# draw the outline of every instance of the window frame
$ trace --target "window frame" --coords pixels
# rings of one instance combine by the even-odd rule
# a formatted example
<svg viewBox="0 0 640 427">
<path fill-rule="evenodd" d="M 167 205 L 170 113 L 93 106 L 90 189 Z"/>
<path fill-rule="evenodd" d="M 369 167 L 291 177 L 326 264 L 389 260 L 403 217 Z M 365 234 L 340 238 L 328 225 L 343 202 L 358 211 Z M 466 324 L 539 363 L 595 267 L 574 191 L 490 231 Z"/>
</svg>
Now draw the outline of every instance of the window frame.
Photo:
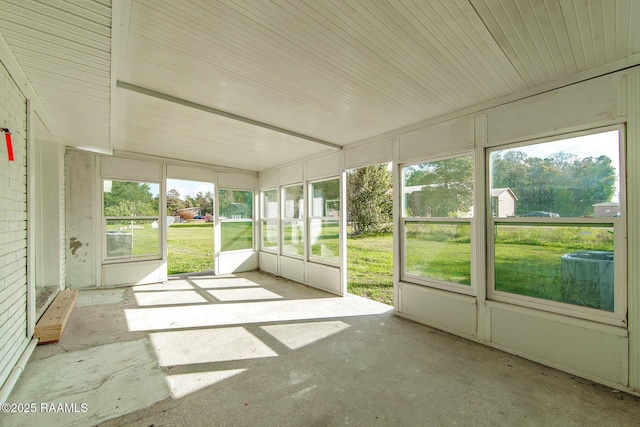
<svg viewBox="0 0 640 427">
<path fill-rule="evenodd" d="M 477 197 L 476 168 L 476 153 L 470 150 L 441 156 L 432 156 L 425 158 L 415 159 L 410 162 L 399 164 L 400 202 L 400 281 L 413 284 L 457 293 L 465 295 L 476 296 L 476 287 L 477 280 L 474 273 L 476 269 L 474 261 L 476 248 L 475 238 L 476 220 L 475 210 Z M 463 157 L 471 157 L 473 167 L 472 176 L 473 185 L 472 208 L 474 212 L 473 216 L 466 218 L 430 217 L 406 216 L 405 179 L 404 168 L 426 163 L 436 162 Z M 406 225 L 413 222 L 450 225 L 451 224 L 468 224 L 470 231 L 470 257 L 469 261 L 470 271 L 470 284 L 468 285 L 407 273 L 407 252 Z"/>
<path fill-rule="evenodd" d="M 484 148 L 486 189 L 485 194 L 486 218 L 486 238 L 487 300 L 501 302 L 553 313 L 619 326 L 627 327 L 627 250 L 626 245 L 627 223 L 626 164 L 626 143 L 625 124 L 601 127 L 573 132 L 556 134 L 542 138 L 531 139 Z M 607 132 L 618 130 L 618 142 L 619 164 L 618 163 L 620 216 L 599 218 L 565 217 L 522 217 L 494 218 L 491 214 L 491 154 L 497 151 L 540 144 Z M 535 225 L 537 224 L 574 227 L 587 226 L 603 227 L 610 226 L 614 231 L 614 311 L 612 312 L 573 304 L 517 294 L 495 289 L 495 230 L 498 225 Z"/>
<path fill-rule="evenodd" d="M 163 185 L 161 181 L 151 180 L 144 180 L 121 178 L 101 177 L 101 190 L 102 244 L 102 265 L 112 264 L 163 260 L 164 247 L 162 228 L 166 222 L 162 220 L 162 201 Z M 159 189 L 158 200 L 158 216 L 107 216 L 104 212 L 105 209 L 104 188 L 106 181 L 132 182 L 146 184 L 157 184 Z M 148 220 L 157 221 L 158 226 L 157 230 L 158 240 L 158 252 L 156 253 L 117 256 L 113 257 L 108 257 L 107 239 L 107 223 L 109 220 L 130 221 Z"/>
<path fill-rule="evenodd" d="M 280 227 L 279 232 L 280 236 L 279 240 L 280 244 L 280 255 L 297 259 L 306 259 L 307 249 L 307 235 L 308 233 L 306 217 L 307 219 L 307 192 L 306 187 L 303 182 L 280 186 Z M 285 252 L 285 246 L 284 242 L 285 236 L 284 230 L 285 222 L 290 222 L 302 225 L 303 235 L 303 251 L 302 255 L 295 253 Z M 285 216 L 286 211 L 285 204 L 287 200 L 284 194 L 287 188 L 299 187 L 302 189 L 303 207 L 304 210 L 301 218 L 289 217 Z"/>
<path fill-rule="evenodd" d="M 336 217 L 324 216 L 313 216 L 313 199 L 312 194 L 313 185 L 324 182 L 333 181 L 338 181 L 338 199 L 333 199 L 330 201 L 338 201 L 339 207 L 339 213 L 342 208 L 342 202 L 340 199 L 340 194 L 341 176 L 337 176 L 333 177 L 327 177 L 306 182 L 307 200 L 306 204 L 307 208 L 306 220 L 307 232 L 307 237 L 305 247 L 308 261 L 326 265 L 337 266 L 341 265 L 341 261 L 340 238 L 342 233 L 341 214 Z M 313 220 L 326 221 L 337 221 L 339 233 L 338 236 L 338 253 L 335 258 L 331 258 L 313 255 L 313 245 L 310 238 L 308 236 L 310 234 L 311 224 Z"/>
<path fill-rule="evenodd" d="M 279 193 L 277 188 L 268 188 L 266 189 L 260 190 L 260 250 L 263 251 L 273 253 L 279 253 L 280 240 L 279 214 L 280 202 Z M 266 203 L 265 202 L 265 192 L 275 192 L 276 200 L 276 214 L 275 218 L 267 217 L 265 214 Z M 276 245 L 265 247 L 264 244 L 264 229 L 265 225 L 275 225 L 277 234 L 276 239 Z"/>
<path fill-rule="evenodd" d="M 255 227 L 256 193 L 255 189 L 239 188 L 231 188 L 227 187 L 225 188 L 219 187 L 216 194 L 217 207 L 216 208 L 217 216 L 220 226 L 220 253 L 256 252 L 256 238 Z M 220 210 L 221 206 L 220 201 L 220 191 L 235 191 L 250 192 L 252 202 L 250 218 L 233 219 L 225 218 L 223 219 L 220 215 Z M 251 234 L 252 244 L 250 248 L 227 250 L 222 250 L 222 233 L 223 223 L 238 223 L 241 222 L 247 222 L 251 224 Z"/>
</svg>

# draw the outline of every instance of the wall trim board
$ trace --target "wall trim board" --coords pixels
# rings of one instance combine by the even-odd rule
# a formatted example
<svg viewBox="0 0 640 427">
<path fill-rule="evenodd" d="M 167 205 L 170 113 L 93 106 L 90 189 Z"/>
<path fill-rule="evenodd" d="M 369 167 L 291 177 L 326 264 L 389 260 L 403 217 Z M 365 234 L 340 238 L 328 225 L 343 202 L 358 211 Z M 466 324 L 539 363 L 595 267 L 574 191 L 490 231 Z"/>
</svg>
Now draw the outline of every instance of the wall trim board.
<svg viewBox="0 0 640 427">
<path fill-rule="evenodd" d="M 510 352 L 537 358 L 544 361 L 548 365 L 553 364 L 565 370 L 569 369 L 598 378 L 606 379 L 624 386 L 628 386 L 628 339 L 624 330 L 606 328 L 602 325 L 591 325 L 587 322 L 576 322 L 570 319 L 561 322 L 558 317 L 545 315 L 527 310 L 515 310 L 509 307 L 495 305 L 489 308 L 491 331 L 491 342 L 509 348 Z"/>
<path fill-rule="evenodd" d="M 305 283 L 305 261 L 301 259 L 284 256 L 279 256 L 279 275 L 288 279 L 301 283 Z"/>
<path fill-rule="evenodd" d="M 612 325 L 588 320 L 560 314 L 512 304 L 497 301 L 487 300 L 485 303 L 485 309 L 489 311 L 495 309 L 511 312 L 520 315 L 524 315 L 580 328 L 626 338 L 629 334 L 627 328 Z"/>
<path fill-rule="evenodd" d="M 112 157 L 124 158 L 128 159 L 152 161 L 169 165 L 182 166 L 194 166 L 199 168 L 208 169 L 214 172 L 223 172 L 240 173 L 250 175 L 257 176 L 258 172 L 254 171 L 228 167 L 212 164 L 168 158 L 160 156 L 121 150 L 114 150 Z M 69 147 L 69 149 L 74 149 L 80 151 L 87 151 L 78 147 Z"/>
<path fill-rule="evenodd" d="M 482 342 L 482 344 L 496 349 L 540 364 L 552 368 L 570 375 L 574 375 L 606 386 L 618 390 L 640 397 L 640 390 L 603 378 L 551 361 L 545 359 L 537 356 L 528 354 L 493 342 Z"/>
<path fill-rule="evenodd" d="M 620 88 L 626 86 L 625 72 L 620 74 L 604 76 L 548 92 L 513 103 L 495 107 L 484 112 L 488 117 L 488 138 L 485 146 L 504 145 L 513 142 L 570 132 L 577 129 L 592 128 L 622 123 L 626 120 L 626 106 L 620 107 L 626 99 Z"/>
<path fill-rule="evenodd" d="M 477 303 L 475 297 L 440 290 L 401 281 L 398 285 L 400 293 L 400 300 L 395 311 L 399 315 L 444 331 L 467 338 L 472 337 L 473 341 L 477 341 Z"/>
<path fill-rule="evenodd" d="M 628 108 L 627 136 L 626 140 L 627 146 L 626 154 L 627 158 L 627 195 L 632 197 L 627 197 L 627 254 L 629 262 L 627 263 L 628 291 L 628 316 L 629 340 L 629 385 L 635 389 L 640 391 L 640 263 L 629 261 L 640 259 L 640 124 L 640 67 L 628 76 L 628 94 L 627 98 Z"/>
<path fill-rule="evenodd" d="M 310 286 L 336 295 L 343 296 L 341 278 L 341 268 L 338 266 L 333 266 L 311 262 L 307 262 L 305 266 L 306 268 L 306 284 Z"/>
<path fill-rule="evenodd" d="M 276 254 L 263 251 L 259 251 L 259 267 L 260 271 L 263 271 L 280 277 L 279 270 L 279 256 Z"/>
</svg>

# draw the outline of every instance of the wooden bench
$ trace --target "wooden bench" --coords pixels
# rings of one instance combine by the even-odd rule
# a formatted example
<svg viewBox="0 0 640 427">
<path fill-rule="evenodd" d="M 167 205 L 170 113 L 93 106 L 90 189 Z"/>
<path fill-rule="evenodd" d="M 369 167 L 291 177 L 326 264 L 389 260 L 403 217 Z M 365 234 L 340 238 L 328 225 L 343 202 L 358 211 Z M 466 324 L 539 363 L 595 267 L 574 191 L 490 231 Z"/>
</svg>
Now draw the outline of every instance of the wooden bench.
<svg viewBox="0 0 640 427">
<path fill-rule="evenodd" d="M 35 328 L 34 337 L 39 339 L 39 345 L 44 344 L 58 342 L 62 334 L 78 296 L 78 290 L 62 290 L 55 298 L 51 304 L 37 323 Z"/>
</svg>

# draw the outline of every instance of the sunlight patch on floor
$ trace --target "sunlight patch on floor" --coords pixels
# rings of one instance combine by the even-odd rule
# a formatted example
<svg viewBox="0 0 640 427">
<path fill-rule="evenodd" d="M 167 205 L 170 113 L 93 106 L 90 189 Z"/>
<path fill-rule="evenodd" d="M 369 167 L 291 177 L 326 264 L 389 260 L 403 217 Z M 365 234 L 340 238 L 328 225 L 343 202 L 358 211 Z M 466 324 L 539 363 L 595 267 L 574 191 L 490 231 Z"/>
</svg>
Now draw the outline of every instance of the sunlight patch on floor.
<svg viewBox="0 0 640 427">
<path fill-rule="evenodd" d="M 340 332 L 349 328 L 349 325 L 341 321 L 327 321 L 323 322 L 299 323 L 271 325 L 260 327 L 283 344 L 292 350 L 296 350 Z"/>
<path fill-rule="evenodd" d="M 171 391 L 172 398 L 177 399 L 181 398 L 187 395 L 203 389 L 225 380 L 246 371 L 248 369 L 232 369 L 234 370 L 229 370 L 206 372 L 198 372 L 182 374 L 170 375 L 167 378 L 167 383 Z"/>
<path fill-rule="evenodd" d="M 278 354 L 243 327 L 229 327 L 229 328 L 176 331 L 151 333 L 150 338 L 160 366 L 166 367 L 170 366 L 252 359 L 277 356 Z"/>
</svg>

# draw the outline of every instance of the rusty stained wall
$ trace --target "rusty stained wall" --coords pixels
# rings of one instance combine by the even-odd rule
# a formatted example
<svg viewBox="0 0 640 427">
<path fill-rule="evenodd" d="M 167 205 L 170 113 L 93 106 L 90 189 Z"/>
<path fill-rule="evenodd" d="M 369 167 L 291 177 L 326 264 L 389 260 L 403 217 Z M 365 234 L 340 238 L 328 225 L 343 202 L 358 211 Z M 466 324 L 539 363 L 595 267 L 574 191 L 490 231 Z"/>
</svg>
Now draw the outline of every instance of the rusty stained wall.
<svg viewBox="0 0 640 427">
<path fill-rule="evenodd" d="M 90 153 L 71 150 L 66 153 L 66 288 L 75 289 L 98 286 L 98 275 L 96 259 L 99 254 L 99 242 L 94 241 L 97 232 L 100 228 L 100 218 L 96 216 L 94 205 L 94 195 L 96 191 L 96 156 Z"/>
</svg>

